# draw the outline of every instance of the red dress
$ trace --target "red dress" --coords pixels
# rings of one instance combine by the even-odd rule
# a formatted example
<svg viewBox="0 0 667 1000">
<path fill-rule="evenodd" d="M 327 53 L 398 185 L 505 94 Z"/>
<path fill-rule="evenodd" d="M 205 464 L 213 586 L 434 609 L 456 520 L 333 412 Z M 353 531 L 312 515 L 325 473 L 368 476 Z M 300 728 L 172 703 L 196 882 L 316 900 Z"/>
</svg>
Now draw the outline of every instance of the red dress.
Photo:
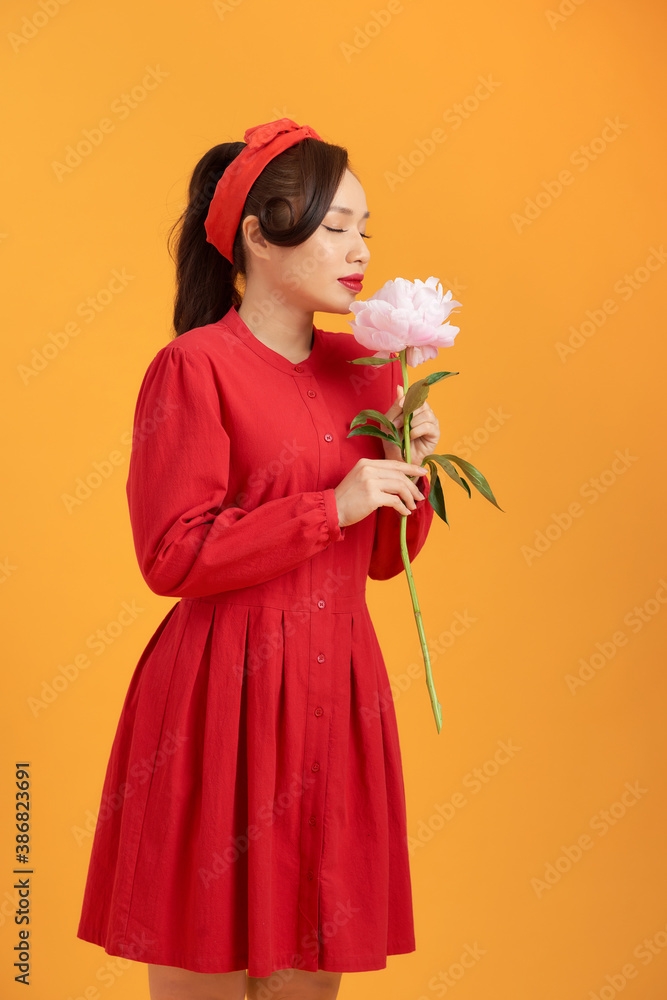
<svg viewBox="0 0 667 1000">
<path fill-rule="evenodd" d="M 383 458 L 382 440 L 367 435 L 347 437 L 351 420 L 363 407 L 387 412 L 401 378 L 400 361 L 380 366 L 352 365 L 345 360 L 369 354 L 350 334 L 313 329 L 314 345 L 308 358 L 297 365 L 259 341 L 232 307 L 222 321 L 190 330 L 161 347 L 145 373 L 137 401 L 127 491 L 134 540 L 141 573 L 152 592 L 181 599 L 167 613 L 142 654 L 129 684 L 107 766 L 77 935 L 119 957 L 210 973 L 247 969 L 252 977 L 287 968 L 341 972 L 383 969 L 388 955 L 415 951 L 403 776 L 396 718 L 385 665 L 364 596 L 367 576 L 380 581 L 402 572 L 398 511 L 384 506 L 344 529 L 339 528 L 334 489 L 361 456 Z M 407 519 L 408 549 L 413 560 L 425 542 L 434 512 L 426 498 Z"/>
</svg>

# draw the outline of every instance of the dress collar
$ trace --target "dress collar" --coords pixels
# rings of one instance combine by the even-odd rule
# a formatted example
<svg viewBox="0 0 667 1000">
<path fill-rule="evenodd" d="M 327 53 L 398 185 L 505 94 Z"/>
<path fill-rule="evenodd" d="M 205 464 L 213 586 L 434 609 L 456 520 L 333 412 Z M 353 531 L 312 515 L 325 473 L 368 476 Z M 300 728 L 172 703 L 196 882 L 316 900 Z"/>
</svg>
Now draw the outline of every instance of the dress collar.
<svg viewBox="0 0 667 1000">
<path fill-rule="evenodd" d="M 295 376 L 312 374 L 316 368 L 324 347 L 322 331 L 313 326 L 313 346 L 307 358 L 297 363 L 291 361 L 279 353 L 270 348 L 255 336 L 240 316 L 235 306 L 232 306 L 218 323 L 223 324 L 245 343 L 254 353 L 274 367 L 283 372 Z"/>
</svg>

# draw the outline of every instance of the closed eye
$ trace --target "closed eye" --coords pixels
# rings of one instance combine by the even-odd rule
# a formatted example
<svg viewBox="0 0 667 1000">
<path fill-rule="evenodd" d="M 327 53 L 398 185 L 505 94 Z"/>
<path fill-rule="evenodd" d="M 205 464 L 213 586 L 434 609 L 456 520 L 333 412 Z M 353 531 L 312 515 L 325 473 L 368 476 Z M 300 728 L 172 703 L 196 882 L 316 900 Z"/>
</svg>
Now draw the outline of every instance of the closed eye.
<svg viewBox="0 0 667 1000">
<path fill-rule="evenodd" d="M 324 227 L 329 231 L 338 232 L 347 232 L 347 230 L 338 228 L 329 227 L 325 225 Z M 365 239 L 369 239 L 373 237 L 369 234 L 363 234 L 363 233 L 359 234 Z"/>
</svg>

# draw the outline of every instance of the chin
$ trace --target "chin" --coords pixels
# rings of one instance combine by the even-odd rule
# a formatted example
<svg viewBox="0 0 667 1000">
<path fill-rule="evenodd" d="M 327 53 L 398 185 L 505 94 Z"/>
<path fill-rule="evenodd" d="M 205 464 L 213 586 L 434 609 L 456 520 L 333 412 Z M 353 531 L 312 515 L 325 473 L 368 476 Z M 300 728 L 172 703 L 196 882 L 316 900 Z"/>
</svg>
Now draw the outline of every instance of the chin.
<svg viewBox="0 0 667 1000">
<path fill-rule="evenodd" d="M 357 297 L 362 293 L 358 292 L 355 293 L 341 285 L 342 294 L 336 298 L 341 303 L 340 307 L 337 311 L 344 313 L 350 312 L 350 305 L 357 300 Z"/>
<path fill-rule="evenodd" d="M 348 295 L 350 294 L 345 294 L 345 289 L 343 289 L 343 296 L 339 295 L 335 297 L 331 297 L 329 300 L 321 299 L 318 305 L 316 305 L 315 310 L 320 312 L 345 315 L 350 312 L 350 303 L 355 300 Z"/>
<path fill-rule="evenodd" d="M 314 311 L 327 314 L 344 314 L 348 311 L 342 308 L 329 304 L 319 304 Z"/>
</svg>

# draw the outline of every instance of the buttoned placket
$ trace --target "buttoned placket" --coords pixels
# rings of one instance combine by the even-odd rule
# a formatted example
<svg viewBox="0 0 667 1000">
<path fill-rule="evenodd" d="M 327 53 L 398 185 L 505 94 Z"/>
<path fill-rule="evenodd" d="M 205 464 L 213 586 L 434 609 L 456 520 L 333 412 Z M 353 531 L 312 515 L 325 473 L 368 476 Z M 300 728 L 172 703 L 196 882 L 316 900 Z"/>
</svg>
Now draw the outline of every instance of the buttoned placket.
<svg viewBox="0 0 667 1000">
<path fill-rule="evenodd" d="M 308 664 L 300 827 L 300 870 L 298 892 L 298 952 L 305 968 L 317 969 L 323 939 L 319 928 L 321 869 L 326 803 L 326 789 L 329 766 L 328 754 L 332 705 L 332 680 L 335 616 L 328 600 L 330 576 L 325 569 L 331 558 L 326 548 L 310 565 Z M 233 307 L 224 324 L 256 354 L 275 369 L 292 376 L 317 430 L 319 480 L 311 489 L 324 490 L 330 486 L 340 468 L 340 447 L 333 432 L 333 422 L 321 394 L 316 375 L 324 350 L 323 333 L 314 327 L 313 349 L 307 359 L 295 364 L 254 336 Z"/>
<path fill-rule="evenodd" d="M 300 870 L 298 901 L 299 913 L 298 941 L 300 953 L 307 963 L 318 968 L 318 957 L 323 941 L 319 926 L 321 872 L 328 766 L 328 750 L 331 720 L 332 691 L 331 687 L 334 615 L 328 607 L 325 575 L 322 560 L 312 560 L 311 567 L 308 660 L 308 682 L 304 742 L 304 759 L 302 780 Z M 315 488 L 325 488 L 331 480 L 330 473 L 339 468 L 339 450 L 332 432 L 326 429 L 330 419 L 319 390 L 317 382 L 306 363 L 293 365 L 297 386 L 318 430 L 320 481 Z"/>
</svg>

